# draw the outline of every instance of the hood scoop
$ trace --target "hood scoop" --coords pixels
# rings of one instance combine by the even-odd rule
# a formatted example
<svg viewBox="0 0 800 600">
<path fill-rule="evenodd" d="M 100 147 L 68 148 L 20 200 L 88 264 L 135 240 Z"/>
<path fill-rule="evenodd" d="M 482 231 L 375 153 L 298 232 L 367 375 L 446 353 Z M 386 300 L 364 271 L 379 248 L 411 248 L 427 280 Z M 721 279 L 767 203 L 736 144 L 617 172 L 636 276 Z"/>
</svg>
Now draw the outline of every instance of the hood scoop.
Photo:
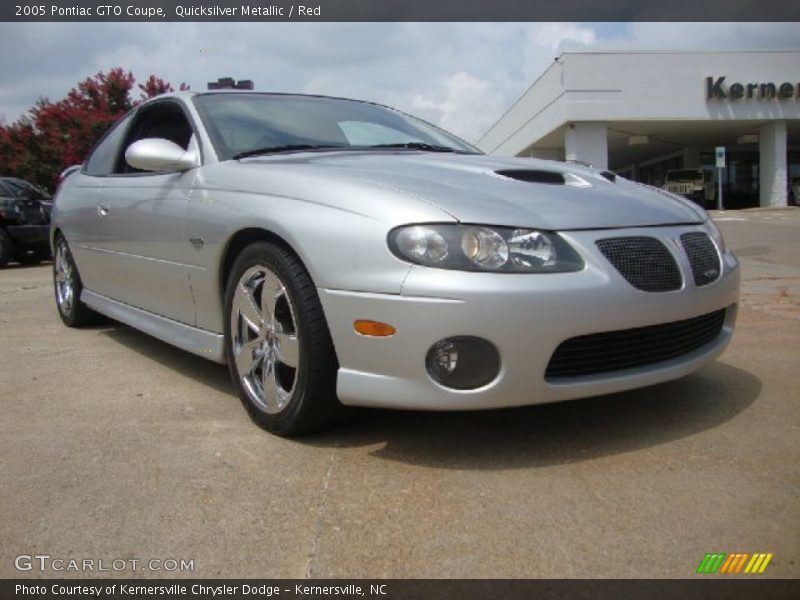
<svg viewBox="0 0 800 600">
<path fill-rule="evenodd" d="M 563 174 L 559 172 L 541 170 L 519 169 L 508 169 L 495 171 L 495 174 L 524 182 L 557 185 L 565 185 L 565 178 Z"/>
<path fill-rule="evenodd" d="M 570 172 L 563 172 L 542 170 L 526 169 L 506 169 L 494 171 L 495 174 L 522 182 L 552 185 L 564 185 L 573 187 L 586 188 L 592 187 L 592 184 L 583 178 Z"/>
</svg>

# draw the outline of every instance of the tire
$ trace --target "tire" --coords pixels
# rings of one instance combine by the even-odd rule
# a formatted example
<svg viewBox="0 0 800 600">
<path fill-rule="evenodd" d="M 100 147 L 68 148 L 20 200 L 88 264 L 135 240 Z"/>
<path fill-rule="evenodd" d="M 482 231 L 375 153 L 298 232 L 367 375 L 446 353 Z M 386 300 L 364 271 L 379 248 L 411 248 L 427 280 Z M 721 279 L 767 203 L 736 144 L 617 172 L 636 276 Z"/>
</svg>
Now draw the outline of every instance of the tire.
<svg viewBox="0 0 800 600">
<path fill-rule="evenodd" d="M 57 234 L 54 245 L 55 249 L 53 267 L 54 292 L 57 310 L 64 324 L 70 327 L 79 327 L 97 323 L 102 320 L 101 316 L 86 306 L 80 299 L 83 288 L 81 279 L 68 245 L 63 235 Z"/>
<path fill-rule="evenodd" d="M 240 397 L 251 417 L 259 426 L 277 435 L 288 436 L 311 432 L 330 425 L 341 417 L 344 411 L 335 394 L 338 362 L 316 288 L 307 271 L 297 257 L 285 248 L 270 242 L 256 242 L 246 247 L 238 256 L 231 270 L 225 292 L 225 335 L 226 355 L 231 375 Z M 271 292 L 269 301 L 264 295 L 265 290 Z"/>
<path fill-rule="evenodd" d="M 5 267 L 11 261 L 13 254 L 13 244 L 4 229 L 0 228 L 0 268 Z"/>
</svg>

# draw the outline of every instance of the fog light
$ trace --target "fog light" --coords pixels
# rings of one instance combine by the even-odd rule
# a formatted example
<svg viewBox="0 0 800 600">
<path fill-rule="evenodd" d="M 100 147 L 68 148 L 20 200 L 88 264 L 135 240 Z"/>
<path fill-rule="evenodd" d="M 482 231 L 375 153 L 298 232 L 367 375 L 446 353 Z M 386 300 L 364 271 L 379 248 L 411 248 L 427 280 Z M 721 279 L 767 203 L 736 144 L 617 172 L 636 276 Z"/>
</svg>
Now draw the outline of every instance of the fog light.
<svg viewBox="0 0 800 600">
<path fill-rule="evenodd" d="M 426 367 L 429 374 L 437 383 L 450 388 L 465 390 L 479 388 L 489 383 L 496 378 L 500 367 L 499 355 L 495 347 L 488 341 L 480 338 L 469 336 L 459 336 L 441 340 L 433 345 L 429 350 L 426 357 Z"/>
</svg>

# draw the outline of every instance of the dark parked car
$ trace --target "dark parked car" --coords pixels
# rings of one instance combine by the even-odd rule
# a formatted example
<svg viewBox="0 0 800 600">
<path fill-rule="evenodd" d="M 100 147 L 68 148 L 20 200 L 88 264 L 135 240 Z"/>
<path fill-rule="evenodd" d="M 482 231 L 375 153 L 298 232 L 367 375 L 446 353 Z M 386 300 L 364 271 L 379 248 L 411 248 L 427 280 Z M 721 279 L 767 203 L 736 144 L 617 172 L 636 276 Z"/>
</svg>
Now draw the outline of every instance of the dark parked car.
<svg viewBox="0 0 800 600">
<path fill-rule="evenodd" d="M 24 180 L 11 177 L 0 177 L 0 268 L 15 260 L 27 264 L 34 264 L 50 258 L 49 234 L 50 212 L 52 205 L 51 197 L 47 192 Z"/>
</svg>

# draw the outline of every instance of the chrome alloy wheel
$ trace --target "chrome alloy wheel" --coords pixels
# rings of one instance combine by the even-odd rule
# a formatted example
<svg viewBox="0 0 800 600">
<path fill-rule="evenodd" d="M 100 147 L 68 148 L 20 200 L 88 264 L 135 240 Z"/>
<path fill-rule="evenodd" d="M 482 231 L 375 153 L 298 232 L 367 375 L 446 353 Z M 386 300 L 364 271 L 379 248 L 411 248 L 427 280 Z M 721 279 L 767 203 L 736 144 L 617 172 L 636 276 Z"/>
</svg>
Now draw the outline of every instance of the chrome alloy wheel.
<svg viewBox="0 0 800 600">
<path fill-rule="evenodd" d="M 292 399 L 296 386 L 300 355 L 300 346 L 294 310 L 285 286 L 274 272 L 266 266 L 256 265 L 244 272 L 237 284 L 233 297 L 231 309 L 231 342 L 236 371 L 244 389 L 251 400 L 267 413 L 274 414 L 283 410 Z"/>
<path fill-rule="evenodd" d="M 62 314 L 67 315 L 71 312 L 74 300 L 75 280 L 75 272 L 72 263 L 70 253 L 65 241 L 63 239 L 58 242 L 54 259 L 54 266 L 55 288 L 58 307 Z"/>
</svg>

